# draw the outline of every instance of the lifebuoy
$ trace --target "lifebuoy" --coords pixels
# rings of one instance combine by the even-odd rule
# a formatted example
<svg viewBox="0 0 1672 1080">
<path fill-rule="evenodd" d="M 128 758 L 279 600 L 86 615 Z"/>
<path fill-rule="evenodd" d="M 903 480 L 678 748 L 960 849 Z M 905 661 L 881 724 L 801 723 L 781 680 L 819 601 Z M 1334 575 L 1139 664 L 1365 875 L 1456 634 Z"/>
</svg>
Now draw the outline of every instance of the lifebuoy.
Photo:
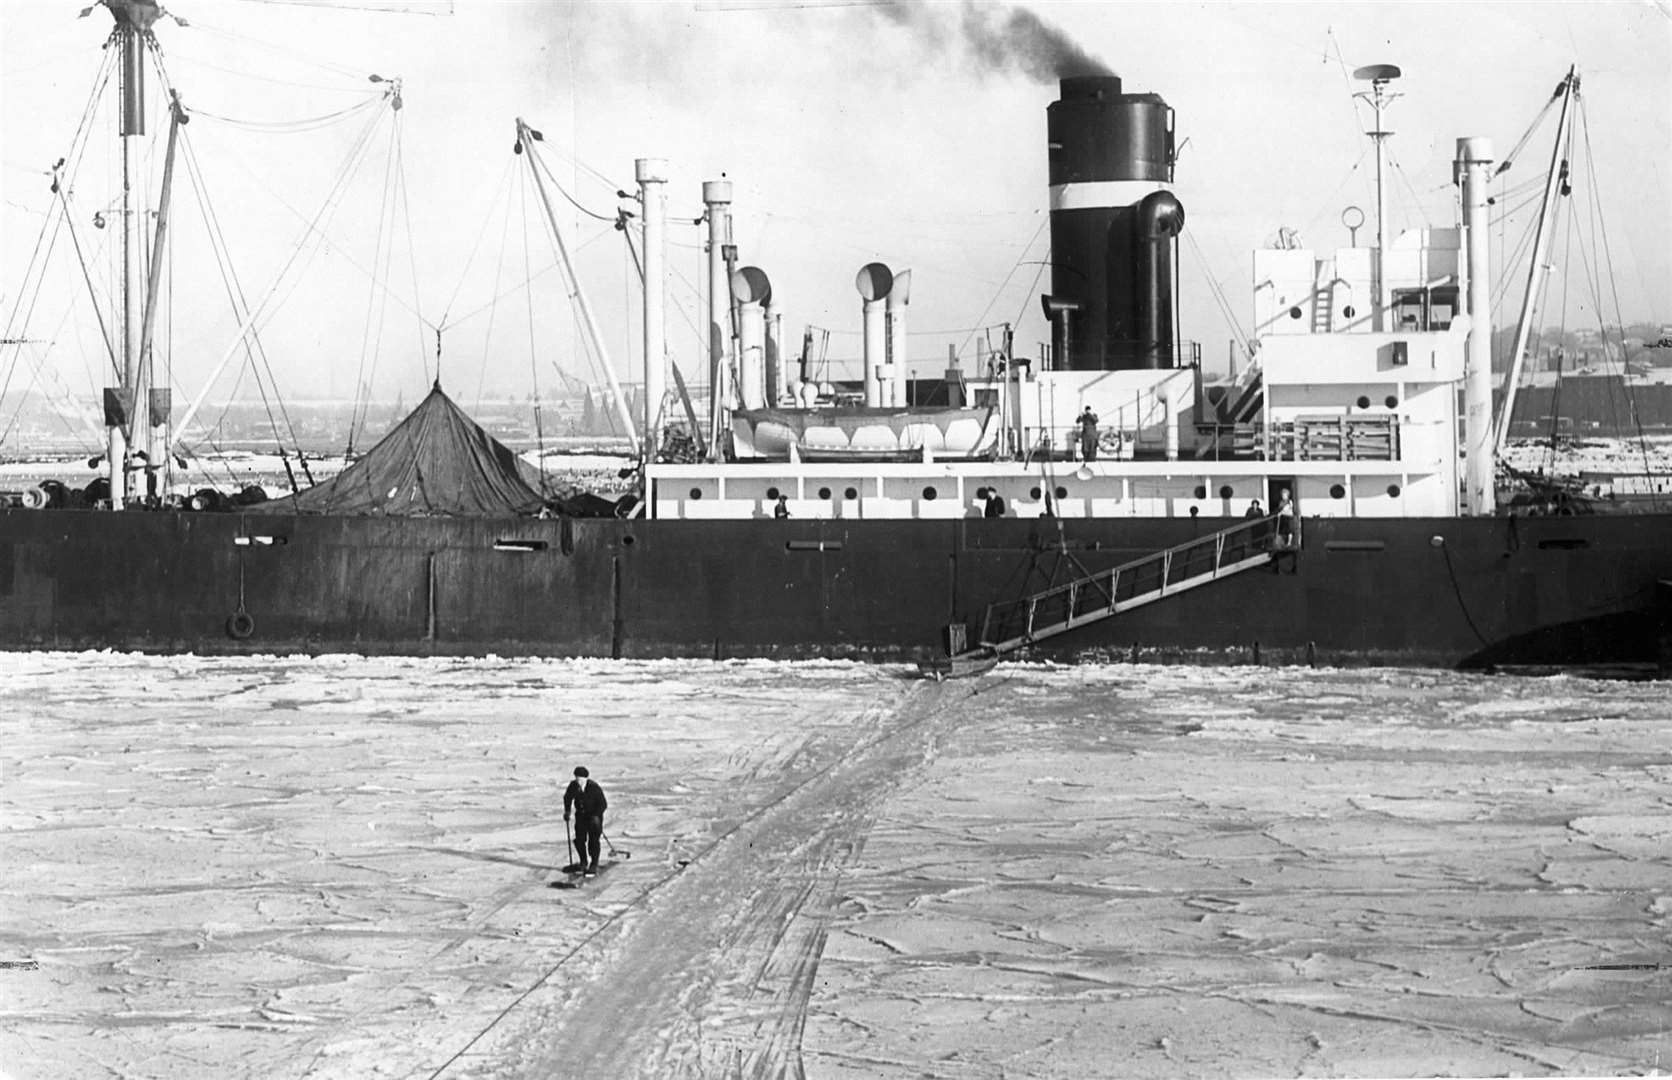
<svg viewBox="0 0 1672 1080">
<path fill-rule="evenodd" d="M 242 609 L 229 616 L 226 625 L 227 635 L 235 639 L 241 640 L 249 638 L 255 630 L 255 621 L 252 615 Z"/>
</svg>

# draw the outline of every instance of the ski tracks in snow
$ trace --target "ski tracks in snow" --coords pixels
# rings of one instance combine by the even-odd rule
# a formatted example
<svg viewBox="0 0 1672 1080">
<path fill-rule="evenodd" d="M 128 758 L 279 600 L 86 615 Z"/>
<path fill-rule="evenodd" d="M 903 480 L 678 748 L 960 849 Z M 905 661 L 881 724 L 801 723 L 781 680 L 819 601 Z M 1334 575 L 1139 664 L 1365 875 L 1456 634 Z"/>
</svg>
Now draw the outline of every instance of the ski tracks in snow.
<svg viewBox="0 0 1672 1080">
<path fill-rule="evenodd" d="M 802 1030 L 841 874 L 859 852 L 886 799 L 934 756 L 942 730 L 974 685 L 903 683 L 904 694 L 842 725 L 814 723 L 808 737 L 767 749 L 729 789 L 737 806 L 715 815 L 717 830 L 731 823 L 708 847 L 647 886 L 618 871 L 603 890 L 579 894 L 597 904 L 625 902 L 585 947 L 566 961 L 437 1074 L 449 1077 L 517 1077 L 533 1075 L 800 1078 Z"/>
</svg>

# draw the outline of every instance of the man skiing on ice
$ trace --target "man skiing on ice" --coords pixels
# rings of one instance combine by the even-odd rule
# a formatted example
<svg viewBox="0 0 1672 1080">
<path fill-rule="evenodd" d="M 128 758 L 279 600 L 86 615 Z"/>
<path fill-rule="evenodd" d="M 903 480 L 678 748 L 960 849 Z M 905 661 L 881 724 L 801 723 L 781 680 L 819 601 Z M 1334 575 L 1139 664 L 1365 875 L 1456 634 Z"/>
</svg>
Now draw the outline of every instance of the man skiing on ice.
<svg viewBox="0 0 1672 1080">
<path fill-rule="evenodd" d="M 589 778 L 589 771 L 584 765 L 574 768 L 574 778 L 569 784 L 564 795 L 564 816 L 566 824 L 570 821 L 572 809 L 575 814 L 575 832 L 573 840 L 577 868 L 589 876 L 597 874 L 604 814 L 608 804 L 603 789 Z"/>
</svg>

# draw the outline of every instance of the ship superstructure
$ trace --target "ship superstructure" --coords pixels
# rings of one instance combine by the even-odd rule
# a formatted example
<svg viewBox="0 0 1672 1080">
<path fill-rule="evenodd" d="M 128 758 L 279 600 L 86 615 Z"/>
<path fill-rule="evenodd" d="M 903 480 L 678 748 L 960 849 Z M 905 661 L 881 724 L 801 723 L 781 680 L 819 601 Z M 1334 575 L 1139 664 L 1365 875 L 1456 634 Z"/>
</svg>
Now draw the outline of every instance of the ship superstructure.
<svg viewBox="0 0 1672 1080">
<path fill-rule="evenodd" d="M 743 406 L 735 411 L 733 458 L 698 464 L 651 464 L 647 471 L 648 514 L 657 519 L 750 518 L 769 514 L 782 494 L 796 518 L 952 520 L 979 515 L 995 492 L 1014 517 L 1240 519 L 1254 499 L 1269 507 L 1285 486 L 1308 517 L 1424 517 L 1468 513 L 1457 442 L 1472 326 L 1491 332 L 1463 311 L 1468 272 L 1461 228 L 1425 229 L 1398 236 L 1382 259 L 1375 248 L 1351 246 L 1328 254 L 1295 248 L 1256 250 L 1251 268 L 1256 352 L 1234 381 L 1206 379 L 1197 343 L 1178 339 L 1173 279 L 1184 209 L 1169 189 L 1174 167 L 1172 111 L 1157 94 L 1124 94 L 1120 78 L 1066 78 L 1048 116 L 1053 281 L 1041 302 L 1053 325 L 1053 346 L 1040 358 L 988 352 L 976 371 L 955 371 L 960 409 L 888 408 L 875 393 L 863 409 L 803 408 L 788 385 L 769 410 Z M 1078 419 L 1087 408 L 1097 417 L 1098 444 L 1089 459 L 1082 447 Z M 861 285 L 889 296 L 887 268 L 874 263 L 860 271 Z M 866 381 L 886 386 L 899 364 Z M 1490 153 L 1483 140 L 1472 140 L 1470 154 Z"/>
</svg>

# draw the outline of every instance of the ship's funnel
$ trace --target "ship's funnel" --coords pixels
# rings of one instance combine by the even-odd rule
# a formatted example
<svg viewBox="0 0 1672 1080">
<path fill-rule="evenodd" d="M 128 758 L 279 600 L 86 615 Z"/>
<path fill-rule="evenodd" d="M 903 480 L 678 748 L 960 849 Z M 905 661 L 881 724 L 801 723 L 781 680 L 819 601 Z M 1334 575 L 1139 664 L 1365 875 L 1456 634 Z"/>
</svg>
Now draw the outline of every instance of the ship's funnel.
<svg viewBox="0 0 1672 1080">
<path fill-rule="evenodd" d="M 1063 324 L 1072 323 L 1068 349 L 1057 356 L 1056 367 L 1077 370 L 1174 367 L 1172 275 L 1177 232 L 1183 221 L 1182 207 L 1169 193 L 1165 204 L 1145 203 L 1151 196 L 1169 191 L 1175 158 L 1173 112 L 1157 94 L 1125 94 L 1119 77 L 1079 76 L 1060 80 L 1061 98 L 1047 108 L 1051 195 L 1052 297 L 1080 304 L 1078 311 L 1062 309 Z"/>
<path fill-rule="evenodd" d="M 884 302 L 894 284 L 894 276 L 887 266 L 881 263 L 873 262 L 865 265 L 857 274 L 855 284 L 863 302 L 863 368 L 865 405 L 875 407 L 882 404 L 884 395 L 881 386 L 882 367 L 886 358 L 887 334 L 884 316 Z"/>
</svg>

